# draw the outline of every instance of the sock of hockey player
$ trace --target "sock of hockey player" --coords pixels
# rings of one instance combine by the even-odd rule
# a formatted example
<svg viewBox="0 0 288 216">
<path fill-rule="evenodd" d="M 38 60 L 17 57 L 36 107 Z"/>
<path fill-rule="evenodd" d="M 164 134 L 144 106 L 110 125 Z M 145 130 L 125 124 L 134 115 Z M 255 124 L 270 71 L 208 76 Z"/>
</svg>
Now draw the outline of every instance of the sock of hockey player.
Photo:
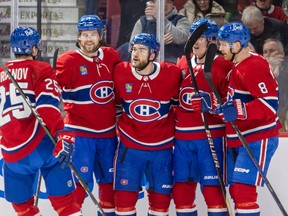
<svg viewBox="0 0 288 216">
<path fill-rule="evenodd" d="M 60 216 L 82 216 L 82 214 L 79 206 L 78 206 L 72 193 L 70 193 L 70 194 L 62 196 L 48 196 L 49 199 L 54 209 L 58 214 Z"/>
<path fill-rule="evenodd" d="M 195 193 L 197 185 L 195 182 L 177 182 L 173 187 L 173 192 L 172 192 L 175 205 L 176 211 L 177 216 L 198 216 L 197 209 L 197 208 L 194 202 L 195 198 Z"/>
<path fill-rule="evenodd" d="M 169 208 L 171 199 L 171 195 L 169 194 L 162 194 L 152 191 L 148 190 L 147 192 L 148 194 L 148 198 L 150 207 L 148 212 L 148 216 L 168 216 L 169 212 Z"/>
<path fill-rule="evenodd" d="M 76 183 L 76 189 L 72 192 L 77 204 L 78 204 L 79 207 L 82 208 L 83 203 L 86 196 L 86 192 L 85 190 L 80 183 Z"/>
<path fill-rule="evenodd" d="M 176 210 L 176 215 L 179 216 L 198 216 L 197 209 L 195 210 L 197 211 L 193 211 L 193 209 L 186 209 L 190 212 L 181 212 L 181 210 Z"/>
<path fill-rule="evenodd" d="M 202 188 L 202 193 L 205 199 L 208 209 L 208 216 L 228 216 L 228 214 L 225 201 L 222 194 L 221 187 L 219 186 L 208 185 L 204 185 Z"/>
<path fill-rule="evenodd" d="M 114 194 L 113 185 L 112 183 L 110 184 L 98 184 L 99 190 L 99 198 L 100 202 L 99 203 L 104 212 L 105 212 L 106 216 L 115 216 L 115 211 Z M 98 216 L 101 216 L 100 212 L 98 212 Z"/>
<path fill-rule="evenodd" d="M 27 201 L 23 203 L 12 203 L 12 205 L 18 216 L 41 216 L 40 212 L 37 206 L 34 206 L 34 197 L 33 197 Z"/>
<path fill-rule="evenodd" d="M 246 209 L 245 211 L 241 213 L 238 212 L 234 215 L 237 216 L 260 216 L 260 212 L 256 212 L 252 213 L 247 211 Z"/>
<path fill-rule="evenodd" d="M 138 199 L 138 192 L 132 191 L 124 191 L 116 190 L 115 193 L 115 216 L 136 216 L 136 210 L 135 206 Z"/>
<path fill-rule="evenodd" d="M 234 183 L 234 184 L 230 186 L 229 190 L 232 197 L 234 199 L 236 216 L 260 216 L 260 211 L 259 206 L 257 203 L 257 193 L 256 186 L 254 185 L 250 185 L 238 183 Z"/>
</svg>

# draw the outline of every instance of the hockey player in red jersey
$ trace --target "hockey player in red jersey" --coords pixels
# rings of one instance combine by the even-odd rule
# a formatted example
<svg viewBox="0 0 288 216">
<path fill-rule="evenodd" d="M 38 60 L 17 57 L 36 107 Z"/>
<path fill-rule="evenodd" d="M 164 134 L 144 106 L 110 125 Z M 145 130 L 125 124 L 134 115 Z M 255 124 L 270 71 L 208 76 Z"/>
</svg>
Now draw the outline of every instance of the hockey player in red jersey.
<svg viewBox="0 0 288 216">
<path fill-rule="evenodd" d="M 221 118 L 207 112 L 209 108 L 216 107 L 217 103 L 211 89 L 205 79 L 203 71 L 207 48 L 210 43 L 216 42 L 218 27 L 214 20 L 202 18 L 192 23 L 189 33 L 193 33 L 197 27 L 203 24 L 207 24 L 207 29 L 201 37 L 196 42 L 192 48 L 193 54 L 191 57 L 191 62 L 200 94 L 196 94 L 185 56 L 182 57 L 177 64 L 185 76 L 181 84 L 179 99 L 179 105 L 176 110 L 176 123 L 175 144 L 174 157 L 173 161 L 174 165 L 174 176 L 173 197 L 176 209 L 177 216 L 197 216 L 197 208 L 194 202 L 197 184 L 199 182 L 201 186 L 203 195 L 207 204 L 209 216 L 227 216 L 227 208 L 222 193 L 212 156 L 200 111 L 204 112 L 210 130 L 218 161 L 222 172 L 225 167 L 223 163 L 223 152 L 226 146 L 225 139 L 225 124 Z M 225 60 L 222 56 L 216 55 L 213 63 L 212 72 L 212 80 L 220 94 L 224 98 L 226 97 L 228 82 L 228 73 L 231 69 L 233 64 Z M 199 99 L 199 95 L 203 96 L 206 100 L 206 107 Z"/>
<path fill-rule="evenodd" d="M 8 61 L 6 65 L 17 83 L 18 86 L 11 81 L 6 70 L 0 69 L 0 91 L 1 95 L 0 106 L 1 120 L 0 129 L 2 134 L 1 143 L 1 148 L 4 160 L 3 170 L 4 178 L 5 199 L 10 202 L 18 216 L 28 216 L 41 215 L 37 206 L 34 206 L 33 187 L 35 180 L 38 176 L 37 172 L 40 170 L 45 182 L 49 200 L 57 213 L 61 216 L 66 216 L 71 215 L 80 216 L 81 212 L 73 196 L 72 192 L 75 188 L 73 177 L 71 171 L 68 167 L 74 148 L 74 137 L 73 133 L 63 129 L 64 125 L 59 108 L 59 94 L 54 70 L 50 65 L 44 62 L 33 60 L 38 53 L 40 42 L 40 37 L 34 28 L 22 26 L 16 28 L 12 33 L 10 39 L 11 46 L 17 60 Z M 32 109 L 39 115 L 50 132 L 51 136 L 58 137 L 56 148 L 53 143 L 42 127 L 40 122 L 33 113 Z M 23 96 L 19 94 L 19 90 L 19 86 L 29 101 L 25 101 Z M 53 155 L 53 154 L 59 159 L 57 160 Z M 31 108 L 27 103 L 31 104 Z"/>
<path fill-rule="evenodd" d="M 78 31 L 77 44 L 79 50 L 68 51 L 60 56 L 57 61 L 56 77 L 62 92 L 62 96 L 64 104 L 64 109 L 66 116 L 64 120 L 65 127 L 74 131 L 76 135 L 75 153 L 73 159 L 73 164 L 80 173 L 86 183 L 93 184 L 93 173 L 98 183 L 100 204 L 107 216 L 114 216 L 113 171 L 113 161 L 118 141 L 116 135 L 116 113 L 114 91 L 113 93 L 114 86 L 112 76 L 115 65 L 121 61 L 116 51 L 112 48 L 103 46 L 105 32 L 103 23 L 97 15 L 86 15 L 80 18 L 77 27 Z M 77 187 L 74 194 L 79 205 L 82 206 L 86 195 L 84 189 L 78 182 Z"/>
<path fill-rule="evenodd" d="M 268 62 L 261 56 L 249 50 L 248 44 L 250 39 L 250 33 L 246 26 L 241 23 L 236 22 L 232 22 L 221 27 L 218 33 L 218 38 L 220 42 L 220 46 L 219 50 L 223 53 L 225 59 L 233 61 L 235 65 L 232 70 L 229 77 L 228 95 L 227 102 L 216 109 L 217 113 L 223 114 L 226 122 L 226 131 L 228 142 L 228 178 L 230 185 L 230 194 L 234 201 L 235 205 L 236 216 L 260 216 L 260 210 L 257 201 L 257 195 L 256 186 L 263 186 L 264 182 L 245 149 L 230 122 L 234 121 L 243 135 L 264 174 L 266 175 L 272 157 L 278 146 L 278 131 L 277 124 L 278 118 L 276 113 L 278 106 L 278 87 L 275 78 L 270 70 Z"/>
<path fill-rule="evenodd" d="M 164 62 L 155 62 L 160 46 L 158 39 L 152 34 L 141 33 L 135 36 L 130 43 L 131 49 L 131 63 L 127 62 L 123 62 L 116 66 L 114 76 L 116 100 L 116 105 L 124 108 L 118 123 L 120 135 L 120 142 L 118 150 L 116 154 L 115 173 L 115 201 L 116 215 L 135 216 L 137 212 L 135 208 L 138 197 L 139 187 L 141 190 L 141 180 L 144 174 L 148 183 L 147 188 L 149 203 L 149 210 L 148 215 L 152 216 L 161 215 L 168 215 L 169 206 L 171 198 L 172 178 L 172 147 L 174 143 L 174 131 L 175 123 L 172 105 L 178 102 L 178 97 L 181 77 L 180 71 L 175 65 Z"/>
</svg>

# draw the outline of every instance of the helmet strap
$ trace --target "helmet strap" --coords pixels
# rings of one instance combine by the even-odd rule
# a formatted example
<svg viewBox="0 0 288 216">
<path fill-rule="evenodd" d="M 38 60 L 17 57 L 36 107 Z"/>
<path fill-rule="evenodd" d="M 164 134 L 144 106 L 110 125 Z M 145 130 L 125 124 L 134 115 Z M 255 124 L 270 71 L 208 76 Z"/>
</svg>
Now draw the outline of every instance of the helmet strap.
<svg viewBox="0 0 288 216">
<path fill-rule="evenodd" d="M 233 62 L 236 54 L 240 53 L 243 48 L 242 45 L 238 52 L 234 52 L 233 53 L 232 48 L 230 45 L 230 52 L 232 55 L 232 59 L 231 57 L 230 61 Z"/>
<path fill-rule="evenodd" d="M 105 41 L 102 37 L 101 41 L 100 39 L 98 45 L 94 50 L 95 53 L 99 48 L 105 44 Z"/>
<path fill-rule="evenodd" d="M 40 54 L 39 49 L 35 46 L 33 46 L 32 49 L 30 56 L 31 55 L 33 59 L 34 60 L 38 59 L 38 56 L 40 60 Z"/>
<path fill-rule="evenodd" d="M 200 60 L 204 58 L 206 56 L 207 52 L 208 51 L 206 51 L 203 56 L 199 57 L 196 58 L 199 60 Z"/>
<path fill-rule="evenodd" d="M 207 47 L 205 54 L 204 52 L 203 56 L 199 57 L 196 58 L 196 62 L 198 58 L 199 61 L 200 60 L 203 59 L 206 55 L 207 54 L 208 46 L 210 42 L 207 38 L 207 44 L 206 49 Z"/>
</svg>

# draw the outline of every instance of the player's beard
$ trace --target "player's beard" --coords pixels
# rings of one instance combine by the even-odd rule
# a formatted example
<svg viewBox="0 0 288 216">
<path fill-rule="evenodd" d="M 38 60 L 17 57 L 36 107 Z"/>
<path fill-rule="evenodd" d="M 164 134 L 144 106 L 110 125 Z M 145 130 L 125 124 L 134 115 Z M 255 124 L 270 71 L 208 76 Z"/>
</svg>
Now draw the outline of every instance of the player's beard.
<svg viewBox="0 0 288 216">
<path fill-rule="evenodd" d="M 148 59 L 144 61 L 140 61 L 139 59 L 132 59 L 132 67 L 134 67 L 136 71 L 141 71 L 146 68 L 149 63 Z"/>
<path fill-rule="evenodd" d="M 87 54 L 90 55 L 95 53 L 98 49 L 99 48 L 97 44 L 94 43 L 87 45 L 87 43 L 82 44 L 80 46 L 82 51 Z"/>
<path fill-rule="evenodd" d="M 233 54 L 229 51 L 226 53 L 222 53 L 225 60 L 231 61 L 233 56 Z"/>
</svg>

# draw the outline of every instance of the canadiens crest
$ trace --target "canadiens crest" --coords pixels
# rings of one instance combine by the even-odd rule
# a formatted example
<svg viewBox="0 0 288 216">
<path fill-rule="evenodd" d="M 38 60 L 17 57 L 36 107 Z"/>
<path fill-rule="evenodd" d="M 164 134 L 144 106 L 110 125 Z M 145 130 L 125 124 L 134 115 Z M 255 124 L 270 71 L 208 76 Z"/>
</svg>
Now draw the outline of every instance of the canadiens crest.
<svg viewBox="0 0 288 216">
<path fill-rule="evenodd" d="M 115 95 L 113 89 L 114 89 L 114 85 L 113 81 L 104 81 L 106 80 L 95 83 L 90 89 L 90 97 L 94 103 L 99 104 L 106 104 L 113 100 Z"/>
<path fill-rule="evenodd" d="M 179 102 L 182 107 L 186 110 L 190 111 L 194 110 L 192 108 L 192 97 L 195 93 L 195 92 L 194 88 L 190 87 L 185 87 L 181 89 L 179 96 Z"/>
<path fill-rule="evenodd" d="M 159 101 L 157 101 L 146 99 L 139 99 L 132 102 L 129 107 L 129 112 L 134 119 L 139 121 L 142 122 L 150 122 L 159 119 L 161 116 L 160 111 L 161 105 Z"/>
</svg>

